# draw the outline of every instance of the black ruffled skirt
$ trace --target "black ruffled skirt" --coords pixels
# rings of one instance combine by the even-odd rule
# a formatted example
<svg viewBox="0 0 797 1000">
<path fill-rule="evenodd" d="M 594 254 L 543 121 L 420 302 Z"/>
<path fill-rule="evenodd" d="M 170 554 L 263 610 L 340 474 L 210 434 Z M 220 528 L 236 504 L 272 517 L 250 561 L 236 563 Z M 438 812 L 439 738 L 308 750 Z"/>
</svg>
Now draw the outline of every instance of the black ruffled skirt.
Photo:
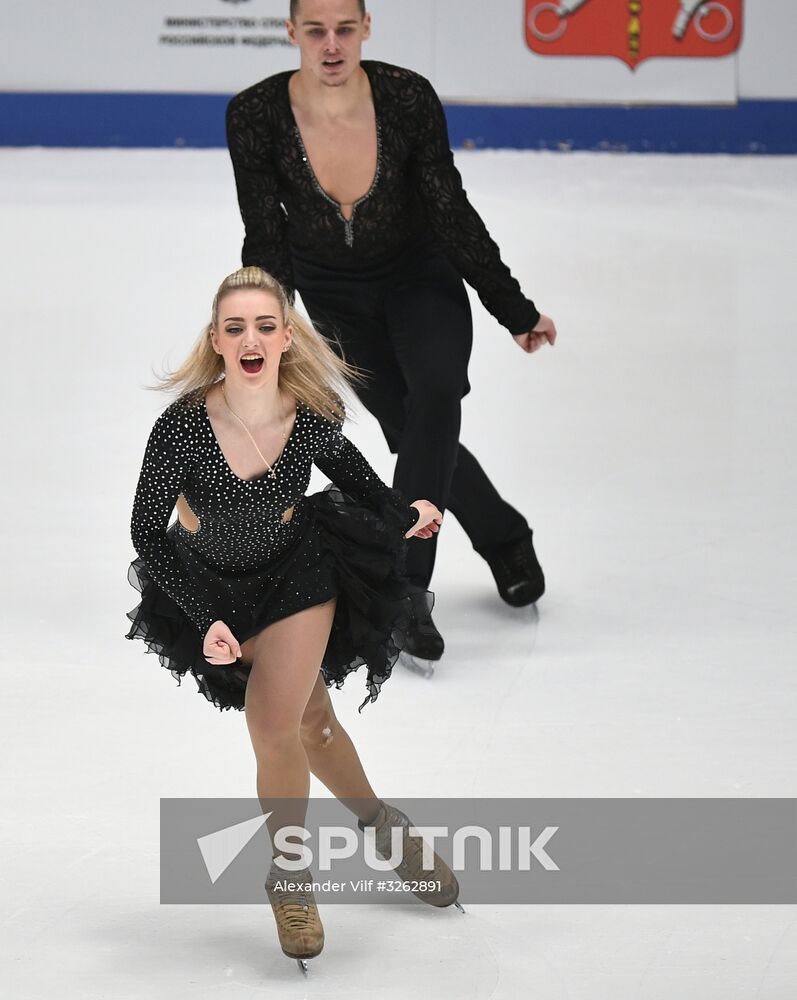
<svg viewBox="0 0 797 1000">
<path fill-rule="evenodd" d="M 411 593 L 405 572 L 404 511 L 400 496 L 391 490 L 364 501 L 352 498 L 331 486 L 296 505 L 297 534 L 288 549 L 263 566 L 241 575 L 203 573 L 202 586 L 215 589 L 219 610 L 218 619 L 229 625 L 240 644 L 267 626 L 301 610 L 337 597 L 336 610 L 327 646 L 320 668 L 326 685 L 340 688 L 348 674 L 364 665 L 367 671 L 367 695 L 358 710 L 376 699 L 419 617 L 432 610 L 434 598 L 430 591 Z M 140 638 L 179 682 L 189 671 L 197 681 L 199 692 L 220 709 L 243 709 L 249 668 L 239 662 L 221 666 L 209 664 L 202 654 L 203 636 L 175 601 L 153 581 L 140 557 L 131 563 L 127 579 L 141 594 L 141 603 L 127 615 L 132 624 L 126 638 Z M 179 550 L 180 536 L 176 523 L 168 530 Z"/>
</svg>

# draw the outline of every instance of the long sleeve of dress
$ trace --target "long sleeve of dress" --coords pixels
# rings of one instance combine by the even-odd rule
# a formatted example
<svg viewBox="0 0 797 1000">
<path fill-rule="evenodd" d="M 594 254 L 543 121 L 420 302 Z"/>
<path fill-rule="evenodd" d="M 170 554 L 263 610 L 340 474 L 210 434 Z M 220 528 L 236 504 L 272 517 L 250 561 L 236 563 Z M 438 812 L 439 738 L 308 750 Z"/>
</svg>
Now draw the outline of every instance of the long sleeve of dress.
<svg viewBox="0 0 797 1000">
<path fill-rule="evenodd" d="M 149 437 L 137 486 L 131 518 L 131 537 L 135 549 L 155 583 L 182 608 L 203 636 L 217 617 L 180 561 L 166 530 L 178 497 L 183 490 L 193 465 L 187 436 L 182 432 L 180 420 L 173 408 L 169 408 L 159 417 Z"/>
<path fill-rule="evenodd" d="M 436 236 L 459 273 L 476 291 L 487 310 L 514 335 L 527 332 L 537 324 L 540 314 L 532 302 L 523 295 L 519 284 L 501 258 L 498 246 L 492 239 L 482 219 L 469 202 L 450 147 L 446 119 L 440 100 L 431 85 L 423 77 L 416 77 L 420 88 L 417 112 L 419 127 L 411 163 L 417 187 L 423 201 L 429 222 Z"/>
<path fill-rule="evenodd" d="M 243 102 L 237 97 L 230 100 L 226 115 L 227 141 L 233 167 L 239 207 L 245 231 L 242 253 L 242 266 L 258 266 L 277 278 L 293 302 L 295 291 L 293 270 L 287 238 L 285 214 L 281 204 L 276 168 L 270 154 L 266 120 L 261 115 L 256 125 L 243 108 Z"/>
<path fill-rule="evenodd" d="M 316 465 L 336 486 L 358 498 L 378 496 L 397 510 L 403 519 L 403 532 L 407 531 L 417 523 L 421 514 L 416 507 L 411 507 L 401 493 L 383 482 L 359 450 L 341 431 L 339 425 L 333 425 L 325 449 L 317 455 L 314 460 Z"/>
</svg>

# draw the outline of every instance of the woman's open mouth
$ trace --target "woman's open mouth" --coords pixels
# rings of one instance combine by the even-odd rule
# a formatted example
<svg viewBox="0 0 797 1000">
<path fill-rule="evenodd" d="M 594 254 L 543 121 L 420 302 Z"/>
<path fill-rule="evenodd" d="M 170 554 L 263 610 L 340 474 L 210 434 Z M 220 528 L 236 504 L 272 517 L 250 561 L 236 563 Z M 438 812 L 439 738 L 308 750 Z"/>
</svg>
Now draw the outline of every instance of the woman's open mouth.
<svg viewBox="0 0 797 1000">
<path fill-rule="evenodd" d="M 264 358 L 261 354 L 252 352 L 245 355 L 241 358 L 241 365 L 245 372 L 252 374 L 260 372 L 264 364 Z"/>
</svg>

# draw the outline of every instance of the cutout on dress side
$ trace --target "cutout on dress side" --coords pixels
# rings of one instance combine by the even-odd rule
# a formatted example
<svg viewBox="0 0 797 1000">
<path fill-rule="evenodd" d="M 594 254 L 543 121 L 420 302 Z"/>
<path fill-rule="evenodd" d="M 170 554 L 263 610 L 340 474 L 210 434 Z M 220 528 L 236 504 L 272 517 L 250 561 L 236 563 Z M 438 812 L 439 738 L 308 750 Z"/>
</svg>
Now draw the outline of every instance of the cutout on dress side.
<svg viewBox="0 0 797 1000">
<path fill-rule="evenodd" d="M 196 533 L 200 527 L 200 521 L 191 509 L 183 495 L 179 495 L 176 506 L 179 523 L 188 533 Z"/>
</svg>

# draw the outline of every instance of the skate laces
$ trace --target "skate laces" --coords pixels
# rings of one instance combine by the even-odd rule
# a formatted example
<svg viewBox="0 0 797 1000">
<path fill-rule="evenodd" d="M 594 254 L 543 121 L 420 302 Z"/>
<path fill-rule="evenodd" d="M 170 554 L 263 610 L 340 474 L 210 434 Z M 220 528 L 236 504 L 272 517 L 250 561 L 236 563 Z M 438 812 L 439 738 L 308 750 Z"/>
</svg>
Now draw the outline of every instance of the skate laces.
<svg viewBox="0 0 797 1000">
<path fill-rule="evenodd" d="M 297 930 L 302 929 L 309 924 L 314 922 L 314 918 L 311 912 L 309 903 L 305 902 L 303 903 L 291 901 L 287 901 L 280 897 L 277 903 L 280 910 L 280 919 L 286 926 L 292 930 Z"/>
<path fill-rule="evenodd" d="M 380 828 L 385 831 L 382 838 L 378 839 L 377 846 L 385 861 L 391 857 L 392 841 L 392 827 L 401 826 L 403 830 L 402 843 L 402 861 L 394 868 L 397 872 L 405 876 L 418 877 L 419 871 L 429 878 L 439 871 L 439 857 L 433 851 L 433 869 L 428 871 L 422 868 L 423 840 L 421 836 L 413 836 L 409 835 L 410 819 L 399 810 L 392 808 L 387 812 L 386 821 Z"/>
<path fill-rule="evenodd" d="M 283 873 L 278 876 L 270 872 L 266 882 L 266 890 L 272 905 L 278 907 L 280 919 L 292 929 L 298 929 L 306 925 L 314 920 L 312 909 L 315 903 L 312 893 L 312 878 L 308 870 L 298 873 Z M 301 885 L 298 889 L 275 889 L 275 883 L 279 880 L 287 880 Z M 307 888 L 302 888 L 302 883 Z"/>
<path fill-rule="evenodd" d="M 416 878 L 420 877 L 432 880 L 441 871 L 437 854 L 433 850 L 432 855 L 433 866 L 431 870 L 423 868 L 423 841 L 421 837 L 411 837 L 407 834 L 404 839 L 404 855 L 399 870 Z"/>
</svg>

